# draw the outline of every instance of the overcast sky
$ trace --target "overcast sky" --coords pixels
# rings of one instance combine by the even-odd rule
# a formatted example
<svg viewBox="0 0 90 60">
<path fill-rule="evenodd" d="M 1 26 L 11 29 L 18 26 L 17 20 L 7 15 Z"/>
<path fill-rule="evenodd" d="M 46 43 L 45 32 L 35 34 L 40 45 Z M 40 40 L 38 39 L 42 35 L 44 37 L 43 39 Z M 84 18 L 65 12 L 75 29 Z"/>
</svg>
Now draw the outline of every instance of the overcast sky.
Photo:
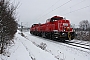
<svg viewBox="0 0 90 60">
<path fill-rule="evenodd" d="M 23 25 L 25 25 L 30 26 L 35 23 L 45 23 L 46 21 L 46 19 L 51 18 L 51 17 L 56 15 L 65 17 L 66 19 L 70 20 L 71 23 L 77 25 L 78 25 L 80 21 L 85 20 L 90 20 L 90 0 L 14 0 L 17 2 L 15 3 L 20 2 L 19 4 L 19 8 L 17 10 L 18 15 L 17 18 L 19 19 L 19 23 L 21 23 L 22 21 Z"/>
</svg>

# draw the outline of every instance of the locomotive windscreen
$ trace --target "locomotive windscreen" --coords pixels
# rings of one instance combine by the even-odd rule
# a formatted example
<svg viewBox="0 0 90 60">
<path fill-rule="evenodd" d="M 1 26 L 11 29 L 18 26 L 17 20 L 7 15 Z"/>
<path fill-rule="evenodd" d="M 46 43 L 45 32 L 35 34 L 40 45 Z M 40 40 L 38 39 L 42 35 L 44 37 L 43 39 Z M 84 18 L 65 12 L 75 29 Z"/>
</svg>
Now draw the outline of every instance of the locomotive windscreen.
<svg viewBox="0 0 90 60">
<path fill-rule="evenodd" d="M 51 20 L 51 22 L 59 20 L 62 20 L 64 18 L 62 17 L 52 17 Z"/>
<path fill-rule="evenodd" d="M 64 18 L 62 17 L 55 17 L 51 18 L 51 20 L 62 20 Z"/>
</svg>

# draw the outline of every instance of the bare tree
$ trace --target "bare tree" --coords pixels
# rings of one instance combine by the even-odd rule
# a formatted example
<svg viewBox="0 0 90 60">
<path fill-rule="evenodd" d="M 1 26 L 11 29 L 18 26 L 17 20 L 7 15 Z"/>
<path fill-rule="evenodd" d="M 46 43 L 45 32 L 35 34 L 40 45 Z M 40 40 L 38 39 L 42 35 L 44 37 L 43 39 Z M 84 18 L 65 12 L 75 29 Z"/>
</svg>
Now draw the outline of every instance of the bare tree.
<svg viewBox="0 0 90 60">
<path fill-rule="evenodd" d="M 89 24 L 88 20 L 84 20 L 80 22 L 79 25 L 80 29 L 81 29 L 85 30 L 89 28 Z"/>
<path fill-rule="evenodd" d="M 79 26 L 79 30 L 77 34 L 77 39 L 84 40 L 88 40 L 89 42 L 90 38 L 90 30 L 89 29 L 90 25 L 88 20 L 84 20 L 80 22 Z"/>
<path fill-rule="evenodd" d="M 13 7 L 15 6 L 10 4 L 10 0 L 0 0 L 0 53 L 2 54 L 8 45 L 9 44 L 14 40 L 11 39 L 13 39 L 15 32 L 16 34 L 17 28 L 17 24 L 15 15 L 15 11 L 17 7 Z"/>
</svg>

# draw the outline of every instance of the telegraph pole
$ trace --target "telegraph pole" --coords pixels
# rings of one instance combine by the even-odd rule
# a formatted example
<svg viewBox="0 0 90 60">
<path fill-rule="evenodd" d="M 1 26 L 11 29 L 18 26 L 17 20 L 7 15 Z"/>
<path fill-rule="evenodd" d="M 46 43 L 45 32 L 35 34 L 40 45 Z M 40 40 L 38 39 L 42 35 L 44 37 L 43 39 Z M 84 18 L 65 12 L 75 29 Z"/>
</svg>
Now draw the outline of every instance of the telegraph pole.
<svg viewBox="0 0 90 60">
<path fill-rule="evenodd" d="M 22 33 L 23 26 L 22 25 L 22 21 L 21 23 L 21 31 Z"/>
<path fill-rule="evenodd" d="M 90 26 L 89 28 L 89 43 L 90 41 Z M 90 47 L 90 42 L 89 44 L 89 49 Z"/>
</svg>

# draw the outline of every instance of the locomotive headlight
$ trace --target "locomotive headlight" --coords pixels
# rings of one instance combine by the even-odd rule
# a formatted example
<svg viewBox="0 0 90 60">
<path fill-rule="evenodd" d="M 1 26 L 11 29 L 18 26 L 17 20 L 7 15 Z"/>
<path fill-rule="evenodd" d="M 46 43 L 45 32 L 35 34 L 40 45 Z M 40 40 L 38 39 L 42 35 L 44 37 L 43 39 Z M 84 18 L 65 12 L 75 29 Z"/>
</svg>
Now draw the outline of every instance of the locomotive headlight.
<svg viewBox="0 0 90 60">
<path fill-rule="evenodd" d="M 62 33 L 62 36 L 66 36 L 66 33 Z"/>
<path fill-rule="evenodd" d="M 65 32 L 65 29 L 64 30 Z"/>
<path fill-rule="evenodd" d="M 67 27 L 68 32 L 70 29 L 70 27 Z"/>
<path fill-rule="evenodd" d="M 65 33 L 62 33 L 63 36 Z"/>
</svg>

